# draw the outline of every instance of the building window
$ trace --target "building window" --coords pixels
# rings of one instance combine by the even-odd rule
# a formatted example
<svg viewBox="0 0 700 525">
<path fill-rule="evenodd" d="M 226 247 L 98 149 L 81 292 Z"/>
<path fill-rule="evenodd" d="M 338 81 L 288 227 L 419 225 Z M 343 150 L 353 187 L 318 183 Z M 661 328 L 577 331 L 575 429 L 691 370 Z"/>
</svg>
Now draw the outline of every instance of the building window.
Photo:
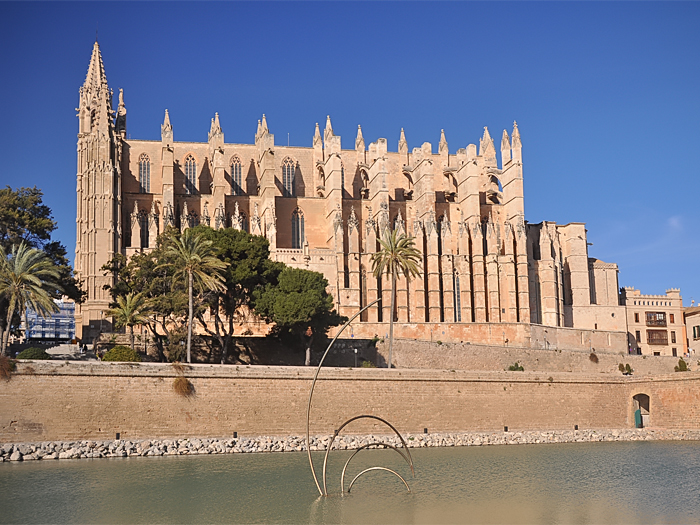
<svg viewBox="0 0 700 525">
<path fill-rule="evenodd" d="M 646 312 L 646 326 L 667 326 L 666 320 L 666 316 L 664 312 Z"/>
<path fill-rule="evenodd" d="M 461 299 L 460 282 L 459 275 L 455 273 L 454 286 L 454 295 L 455 313 L 454 318 L 455 316 L 455 322 L 462 322 L 461 313 Z"/>
<path fill-rule="evenodd" d="M 242 172 L 240 159 L 237 156 L 232 159 L 230 167 L 231 171 L 231 189 L 232 195 L 236 196 L 243 195 L 242 183 L 241 170 Z"/>
<path fill-rule="evenodd" d="M 634 319 L 635 323 L 639 323 L 639 313 L 635 313 L 634 315 Z"/>
<path fill-rule="evenodd" d="M 640 343 L 641 341 L 641 336 L 640 331 L 635 331 L 635 338 L 637 343 Z"/>
<path fill-rule="evenodd" d="M 289 158 L 286 158 L 283 163 L 282 167 L 283 175 L 283 180 L 284 196 L 289 197 L 295 197 L 295 166 L 293 160 Z"/>
<path fill-rule="evenodd" d="M 185 192 L 189 195 L 196 194 L 197 190 L 196 183 L 196 161 L 192 155 L 188 155 L 185 160 Z"/>
<path fill-rule="evenodd" d="M 672 355 L 673 357 L 677 357 L 677 350 L 676 348 L 672 348 Z"/>
<path fill-rule="evenodd" d="M 693 329 L 693 339 L 699 339 L 700 337 L 700 326 L 694 326 Z"/>
<path fill-rule="evenodd" d="M 302 211 L 298 208 L 293 211 L 292 217 L 292 248 L 297 249 L 301 249 L 303 245 L 304 241 L 304 216 Z"/>
<path fill-rule="evenodd" d="M 675 322 L 675 318 L 673 313 L 670 313 L 669 316 L 669 320 L 671 324 L 674 324 Z"/>
<path fill-rule="evenodd" d="M 244 212 L 240 212 L 240 218 L 242 230 L 248 233 L 249 233 L 249 226 L 247 217 L 245 213 Z"/>
<path fill-rule="evenodd" d="M 647 343 L 651 345 L 668 345 L 668 334 L 666 330 L 647 330 Z"/>
<path fill-rule="evenodd" d="M 140 193 L 150 193 L 150 161 L 148 156 L 145 153 L 140 155 L 139 162 L 139 173 Z"/>
<path fill-rule="evenodd" d="M 344 195 L 345 179 L 344 165 L 345 164 L 341 163 L 341 187 L 340 185 L 341 193 L 341 199 Z"/>
<path fill-rule="evenodd" d="M 676 342 L 676 333 L 675 331 L 671 331 L 671 343 L 675 344 Z"/>
<path fill-rule="evenodd" d="M 149 232 L 148 215 L 142 211 L 139 215 L 140 237 L 140 248 L 148 248 L 149 242 Z"/>
</svg>

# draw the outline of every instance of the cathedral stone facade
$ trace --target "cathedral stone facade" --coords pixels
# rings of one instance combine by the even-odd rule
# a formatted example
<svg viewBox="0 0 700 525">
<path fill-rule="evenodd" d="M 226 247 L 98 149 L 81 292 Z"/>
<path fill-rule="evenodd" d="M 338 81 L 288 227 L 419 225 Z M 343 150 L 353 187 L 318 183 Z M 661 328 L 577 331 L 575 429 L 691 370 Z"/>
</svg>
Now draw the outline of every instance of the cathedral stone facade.
<svg viewBox="0 0 700 525">
<path fill-rule="evenodd" d="M 95 42 L 86 80 L 80 91 L 77 186 L 77 232 L 75 269 L 89 296 L 78 310 L 76 324 L 85 341 L 94 338 L 109 322 L 102 316 L 111 298 L 103 286 L 112 282 L 100 269 L 116 252 L 128 255 L 155 247 L 156 238 L 169 224 L 183 229 L 203 223 L 215 228 L 238 228 L 269 239 L 271 257 L 288 265 L 323 272 L 340 313 L 350 316 L 379 297 L 383 301 L 367 310 L 353 326 L 353 337 L 383 336 L 390 317 L 390 281 L 372 276 L 370 259 L 384 233 L 392 229 L 412 235 L 423 256 L 421 278 L 399 280 L 396 312 L 397 336 L 435 339 L 534 346 L 608 346 L 625 345 L 625 308 L 618 305 L 617 266 L 588 258 L 585 224 L 526 223 L 524 213 L 522 141 L 517 125 L 501 134 L 499 165 L 497 147 L 487 128 L 478 142 L 450 153 L 444 131 L 440 136 L 436 153 L 429 142 L 410 149 L 403 129 L 394 152 L 383 137 L 367 145 L 359 125 L 353 149 L 341 149 L 341 138 L 333 132 L 330 117 L 310 134 L 310 148 L 276 145 L 265 115 L 257 124 L 253 144 L 227 144 L 218 114 L 213 116 L 207 142 L 177 142 L 167 109 L 161 127 L 161 140 L 135 140 L 127 138 L 125 97 L 120 89 L 115 112 L 99 48 Z"/>
</svg>

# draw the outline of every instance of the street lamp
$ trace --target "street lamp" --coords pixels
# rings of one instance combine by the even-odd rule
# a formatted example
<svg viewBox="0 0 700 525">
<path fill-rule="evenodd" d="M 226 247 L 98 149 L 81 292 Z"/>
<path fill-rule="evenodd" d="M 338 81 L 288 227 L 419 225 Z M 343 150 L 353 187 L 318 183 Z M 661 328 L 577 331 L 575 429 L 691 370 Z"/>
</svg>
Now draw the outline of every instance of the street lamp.
<svg viewBox="0 0 700 525">
<path fill-rule="evenodd" d="M 354 367 L 357 368 L 357 361 L 358 349 L 356 348 L 354 348 Z"/>
</svg>

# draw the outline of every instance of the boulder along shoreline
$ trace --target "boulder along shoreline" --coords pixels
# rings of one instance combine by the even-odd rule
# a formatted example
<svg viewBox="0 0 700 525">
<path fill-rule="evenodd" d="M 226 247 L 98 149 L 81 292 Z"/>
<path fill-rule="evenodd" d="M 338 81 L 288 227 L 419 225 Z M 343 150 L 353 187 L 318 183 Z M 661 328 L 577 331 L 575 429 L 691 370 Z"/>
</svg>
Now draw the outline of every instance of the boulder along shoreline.
<svg viewBox="0 0 700 525">
<path fill-rule="evenodd" d="M 0 444 L 0 462 L 59 459 L 77 459 L 214 454 L 278 452 L 299 452 L 306 451 L 305 437 L 301 436 L 257 436 L 253 437 L 219 438 L 190 438 L 170 439 L 49 441 L 30 443 L 12 443 Z M 508 431 L 486 432 L 449 432 L 414 434 L 406 434 L 404 438 L 409 448 L 534 444 L 643 441 L 677 441 L 700 440 L 700 430 L 628 429 L 597 430 Z M 368 435 L 341 435 L 335 438 L 333 450 L 353 450 L 370 443 L 382 442 L 395 446 L 401 446 L 401 440 L 395 435 L 372 434 Z M 326 450 L 332 435 L 310 437 L 312 451 Z"/>
</svg>

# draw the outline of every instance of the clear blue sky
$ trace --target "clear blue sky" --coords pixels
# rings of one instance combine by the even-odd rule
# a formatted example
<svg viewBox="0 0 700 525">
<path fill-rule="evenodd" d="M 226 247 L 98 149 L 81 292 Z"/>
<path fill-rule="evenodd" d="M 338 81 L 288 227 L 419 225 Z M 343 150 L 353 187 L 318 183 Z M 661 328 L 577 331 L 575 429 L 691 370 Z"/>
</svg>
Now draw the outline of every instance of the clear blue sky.
<svg viewBox="0 0 700 525">
<path fill-rule="evenodd" d="M 0 119 L 1 185 L 41 187 L 59 225 L 57 236 L 72 253 L 75 240 L 75 186 L 78 89 L 84 80 L 97 27 L 109 84 L 116 92 L 123 87 L 128 111 L 128 133 L 132 138 L 159 139 L 164 109 L 169 108 L 176 140 L 206 141 L 211 117 L 218 110 L 227 142 L 252 142 L 258 120 L 264 112 L 278 143 L 310 147 L 315 123 L 330 115 L 344 148 L 353 148 L 358 123 L 368 143 L 385 136 L 395 152 L 401 126 L 405 129 L 410 149 L 428 140 L 436 150 L 441 128 L 445 130 L 451 153 L 478 140 L 487 125 L 495 139 L 517 119 L 523 140 L 526 218 L 530 221 L 587 222 L 591 256 L 620 265 L 620 286 L 634 286 L 646 293 L 663 293 L 669 287 L 680 287 L 686 303 L 700 300 L 700 161 L 700 3 L 694 2 L 568 2 L 272 3 L 137 3 L 16 3 L 0 2 Z"/>
</svg>

